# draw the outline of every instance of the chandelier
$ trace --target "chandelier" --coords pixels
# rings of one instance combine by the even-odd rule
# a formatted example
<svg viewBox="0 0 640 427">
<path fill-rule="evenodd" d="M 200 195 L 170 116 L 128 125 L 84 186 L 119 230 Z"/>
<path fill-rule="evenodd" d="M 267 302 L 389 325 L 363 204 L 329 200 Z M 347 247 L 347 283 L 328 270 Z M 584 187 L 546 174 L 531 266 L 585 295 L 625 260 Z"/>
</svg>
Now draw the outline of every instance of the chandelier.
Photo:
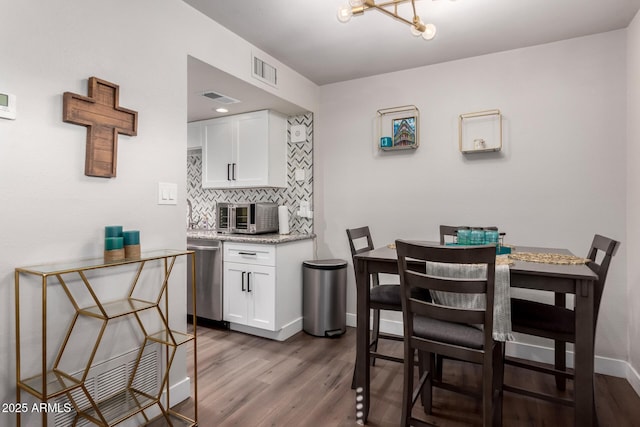
<svg viewBox="0 0 640 427">
<path fill-rule="evenodd" d="M 409 25 L 411 32 L 414 36 L 421 36 L 426 40 L 432 40 L 436 34 L 436 26 L 431 23 L 424 23 L 421 18 L 417 15 L 415 5 L 415 0 L 393 0 L 378 2 L 375 0 L 349 0 L 348 4 L 343 5 L 338 10 L 337 17 L 340 22 L 345 23 L 349 21 L 353 15 L 362 15 L 366 10 L 375 9 L 383 13 Z M 398 15 L 398 4 L 410 2 L 412 7 L 413 17 L 409 19 Z"/>
</svg>

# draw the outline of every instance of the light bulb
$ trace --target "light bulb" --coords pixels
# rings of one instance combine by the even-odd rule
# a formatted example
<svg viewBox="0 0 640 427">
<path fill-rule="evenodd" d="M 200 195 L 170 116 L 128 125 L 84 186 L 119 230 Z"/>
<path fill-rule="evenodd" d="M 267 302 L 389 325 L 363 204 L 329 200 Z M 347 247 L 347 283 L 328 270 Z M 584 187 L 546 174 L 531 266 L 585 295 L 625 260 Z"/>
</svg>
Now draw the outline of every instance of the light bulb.
<svg viewBox="0 0 640 427">
<path fill-rule="evenodd" d="M 426 40 L 431 40 L 435 37 L 436 33 L 437 30 L 435 25 L 430 23 L 425 25 L 425 31 L 422 33 L 422 37 Z"/>
<path fill-rule="evenodd" d="M 349 3 L 351 7 L 356 8 L 363 6 L 364 2 L 364 0 L 349 0 Z"/>
<path fill-rule="evenodd" d="M 352 10 L 351 6 L 347 5 L 343 5 L 339 7 L 337 14 L 337 18 L 340 22 L 344 23 L 348 22 L 351 18 L 353 13 L 352 14 Z"/>
</svg>

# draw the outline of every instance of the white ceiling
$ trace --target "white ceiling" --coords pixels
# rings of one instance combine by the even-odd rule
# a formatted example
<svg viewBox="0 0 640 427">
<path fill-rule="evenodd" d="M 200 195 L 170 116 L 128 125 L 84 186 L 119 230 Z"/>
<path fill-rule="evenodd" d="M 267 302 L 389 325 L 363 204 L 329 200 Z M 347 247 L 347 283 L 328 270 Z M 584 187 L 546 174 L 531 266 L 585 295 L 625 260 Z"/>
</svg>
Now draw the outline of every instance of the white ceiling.
<svg viewBox="0 0 640 427">
<path fill-rule="evenodd" d="M 416 0 L 417 12 L 425 22 L 433 22 L 439 28 L 435 40 L 428 41 L 412 36 L 407 25 L 372 9 L 344 24 L 336 19 L 337 8 L 349 0 L 183 0 L 193 7 L 317 84 L 321 85 L 405 69 L 608 31 L 627 27 L 640 7 L 639 0 Z M 411 19 L 410 4 L 399 5 L 399 15 Z"/>
</svg>

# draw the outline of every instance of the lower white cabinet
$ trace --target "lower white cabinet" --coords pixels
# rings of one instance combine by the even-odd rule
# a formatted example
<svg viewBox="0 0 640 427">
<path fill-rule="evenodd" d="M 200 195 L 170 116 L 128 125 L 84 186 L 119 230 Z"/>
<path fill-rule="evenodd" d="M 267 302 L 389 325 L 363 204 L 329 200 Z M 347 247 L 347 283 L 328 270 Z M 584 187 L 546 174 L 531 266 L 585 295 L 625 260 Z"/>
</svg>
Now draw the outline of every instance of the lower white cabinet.
<svg viewBox="0 0 640 427">
<path fill-rule="evenodd" d="M 228 242 L 223 242 L 223 319 L 229 322 L 231 329 L 278 340 L 284 340 L 302 330 L 302 262 L 313 258 L 313 239 L 307 239 L 277 244 L 263 244 Z"/>
<path fill-rule="evenodd" d="M 225 285 L 224 289 L 225 301 L 223 305 L 225 314 L 224 319 L 227 321 L 258 328 L 270 330 L 275 330 L 275 287 L 276 271 L 275 267 L 226 262 L 224 268 Z"/>
</svg>

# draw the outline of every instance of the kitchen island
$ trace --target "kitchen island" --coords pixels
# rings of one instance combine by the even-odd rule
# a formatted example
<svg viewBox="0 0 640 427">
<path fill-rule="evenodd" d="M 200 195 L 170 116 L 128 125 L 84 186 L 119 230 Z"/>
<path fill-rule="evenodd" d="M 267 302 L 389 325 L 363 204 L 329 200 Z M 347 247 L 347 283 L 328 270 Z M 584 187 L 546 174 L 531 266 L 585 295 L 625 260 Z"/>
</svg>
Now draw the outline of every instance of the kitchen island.
<svg viewBox="0 0 640 427">
<path fill-rule="evenodd" d="M 187 231 L 187 239 L 193 243 L 215 240 L 222 243 L 222 306 L 223 320 L 229 323 L 230 329 L 271 339 L 282 341 L 301 331 L 303 324 L 302 301 L 302 262 L 314 258 L 314 251 L 315 234 L 266 234 L 252 235 L 219 233 L 213 230 L 196 229 Z"/>
</svg>

